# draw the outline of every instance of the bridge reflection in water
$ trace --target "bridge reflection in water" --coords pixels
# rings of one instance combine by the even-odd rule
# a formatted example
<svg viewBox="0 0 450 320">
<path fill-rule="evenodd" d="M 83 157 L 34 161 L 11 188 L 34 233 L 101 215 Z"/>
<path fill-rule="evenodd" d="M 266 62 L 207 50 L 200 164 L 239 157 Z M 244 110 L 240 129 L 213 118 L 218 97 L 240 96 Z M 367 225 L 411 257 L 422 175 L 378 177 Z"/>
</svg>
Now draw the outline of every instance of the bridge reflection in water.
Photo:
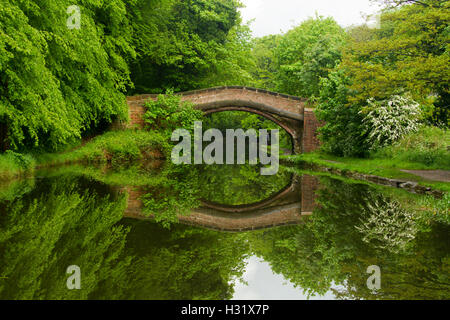
<svg viewBox="0 0 450 320">
<path fill-rule="evenodd" d="M 311 215 L 315 205 L 315 192 L 319 186 L 319 181 L 317 177 L 306 175 L 300 176 L 294 175 L 289 185 L 274 195 L 267 199 L 251 204 L 233 206 L 220 204 L 203 200 L 200 207 L 191 211 L 190 215 L 182 215 L 178 216 L 179 222 L 184 224 L 222 231 L 233 232 L 238 232 L 268 228 L 279 226 L 298 224 L 303 221 L 303 217 Z M 140 199 L 144 192 L 131 187 L 127 187 L 122 190 L 129 194 L 127 207 L 123 217 L 128 218 L 147 220 L 153 220 L 153 216 L 148 216 L 143 213 L 143 204 Z"/>
</svg>

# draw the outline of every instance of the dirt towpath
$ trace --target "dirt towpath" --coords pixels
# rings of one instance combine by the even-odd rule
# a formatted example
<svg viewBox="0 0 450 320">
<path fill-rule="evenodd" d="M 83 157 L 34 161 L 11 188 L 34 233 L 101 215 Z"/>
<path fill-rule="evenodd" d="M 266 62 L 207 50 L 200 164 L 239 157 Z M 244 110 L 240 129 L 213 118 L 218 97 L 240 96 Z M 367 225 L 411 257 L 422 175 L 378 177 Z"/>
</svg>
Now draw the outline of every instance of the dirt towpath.
<svg viewBox="0 0 450 320">
<path fill-rule="evenodd" d="M 450 171 L 442 170 L 401 170 L 401 171 L 412 174 L 416 175 L 430 181 L 446 182 L 450 182 Z"/>
</svg>

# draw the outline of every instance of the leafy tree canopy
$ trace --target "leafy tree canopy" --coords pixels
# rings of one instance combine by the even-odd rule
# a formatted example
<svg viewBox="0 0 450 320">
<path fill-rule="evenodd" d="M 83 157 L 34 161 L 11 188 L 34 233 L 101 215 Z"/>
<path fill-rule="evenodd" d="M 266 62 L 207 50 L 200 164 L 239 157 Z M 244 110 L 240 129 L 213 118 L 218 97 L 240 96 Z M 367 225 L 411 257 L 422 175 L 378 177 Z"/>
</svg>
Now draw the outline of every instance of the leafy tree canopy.
<svg viewBox="0 0 450 320">
<path fill-rule="evenodd" d="M 341 49 L 345 42 L 347 37 L 345 31 L 331 18 L 316 17 L 318 18 L 307 20 L 297 27 L 289 31 L 281 40 L 279 46 L 275 49 L 276 61 L 276 67 L 279 71 L 276 76 L 277 91 L 308 98 L 318 96 L 320 79 L 327 76 L 330 70 L 334 68 L 339 62 L 341 58 Z"/>
<path fill-rule="evenodd" d="M 421 102 L 430 119 L 448 124 L 448 117 L 450 68 L 449 41 L 450 3 L 446 1 L 387 1 L 392 5 L 404 5 L 397 8 L 388 7 L 380 16 L 380 29 L 364 30 L 364 26 L 357 32 L 352 33 L 359 36 L 353 38 L 345 52 L 341 68 L 345 69 L 352 80 L 351 89 L 355 91 L 349 101 L 364 101 L 370 98 L 382 100 L 396 94 L 411 93 L 415 100 Z"/>
<path fill-rule="evenodd" d="M 247 44 L 249 37 L 248 29 L 240 27 L 240 17 L 238 9 L 241 5 L 237 0 L 192 0 L 184 1 L 166 0 L 158 1 L 140 0 L 131 10 L 133 14 L 134 43 L 137 50 L 138 58 L 131 66 L 133 77 L 137 92 L 149 92 L 160 93 L 172 88 L 176 91 L 182 91 L 222 84 L 232 81 L 239 83 L 242 78 L 248 77 L 243 67 L 244 63 L 238 61 L 249 54 L 249 48 Z"/>
<path fill-rule="evenodd" d="M 124 92 L 130 81 L 128 66 L 126 62 L 126 57 L 132 57 L 136 54 L 130 44 L 131 32 L 124 2 L 119 0 L 106 2 L 88 1 L 78 4 L 81 11 L 81 29 L 68 29 L 66 22 L 69 17 L 66 11 L 73 2 L 64 0 L 56 2 L 52 1 L 17 1 L 3 0 L 0 11 L 0 122 L 8 124 L 10 141 L 13 148 L 46 146 L 54 148 L 80 136 L 85 131 L 104 121 L 110 122 L 113 117 L 126 118 L 126 108 Z"/>
</svg>

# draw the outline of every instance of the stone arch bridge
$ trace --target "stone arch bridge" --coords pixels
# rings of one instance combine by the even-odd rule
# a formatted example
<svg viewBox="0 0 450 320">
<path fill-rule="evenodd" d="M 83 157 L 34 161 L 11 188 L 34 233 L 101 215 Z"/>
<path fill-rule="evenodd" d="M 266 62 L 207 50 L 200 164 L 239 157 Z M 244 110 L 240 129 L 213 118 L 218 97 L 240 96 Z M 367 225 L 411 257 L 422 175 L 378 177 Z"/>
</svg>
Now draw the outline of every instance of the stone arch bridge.
<svg viewBox="0 0 450 320">
<path fill-rule="evenodd" d="M 196 108 L 203 111 L 207 114 L 226 111 L 244 111 L 260 115 L 274 122 L 287 131 L 292 138 L 294 152 L 298 154 L 304 152 L 310 152 L 315 150 L 319 145 L 316 132 L 319 125 L 312 110 L 305 108 L 306 99 L 265 90 L 238 86 L 227 86 L 179 93 L 183 101 L 190 101 L 195 104 Z M 157 100 L 157 95 L 148 94 L 136 96 L 128 97 L 127 101 L 129 108 L 130 127 L 144 125 L 143 115 L 145 112 L 144 104 L 150 99 Z"/>
</svg>

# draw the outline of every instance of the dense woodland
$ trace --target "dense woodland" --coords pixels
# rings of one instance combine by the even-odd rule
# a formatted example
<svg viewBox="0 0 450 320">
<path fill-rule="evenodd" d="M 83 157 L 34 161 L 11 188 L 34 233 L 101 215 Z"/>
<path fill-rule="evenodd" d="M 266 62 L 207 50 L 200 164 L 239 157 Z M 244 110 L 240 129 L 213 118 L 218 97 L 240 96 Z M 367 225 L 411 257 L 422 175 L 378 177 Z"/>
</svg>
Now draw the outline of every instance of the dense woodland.
<svg viewBox="0 0 450 320">
<path fill-rule="evenodd" d="M 104 128 L 115 119 L 127 119 L 126 96 L 138 93 L 164 93 L 168 90 L 181 91 L 223 85 L 243 85 L 267 89 L 308 98 L 318 117 L 327 123 L 321 130 L 324 151 L 340 156 L 367 156 L 369 152 L 391 145 L 409 134 L 424 130 L 431 136 L 443 136 L 443 132 L 422 125 L 445 128 L 449 125 L 450 31 L 450 1 L 440 0 L 374 0 L 385 4 L 376 27 L 365 25 L 342 28 L 333 19 L 319 16 L 313 17 L 283 34 L 253 39 L 249 25 L 242 24 L 239 9 L 242 5 L 238 0 L 124 0 L 101 1 L 86 0 L 75 2 L 81 9 L 81 29 L 69 29 L 66 22 L 70 15 L 67 9 L 74 1 L 26 0 L 1 0 L 0 13 L 0 125 L 8 139 L 2 144 L 17 152 L 36 150 L 54 151 Z"/>
</svg>

